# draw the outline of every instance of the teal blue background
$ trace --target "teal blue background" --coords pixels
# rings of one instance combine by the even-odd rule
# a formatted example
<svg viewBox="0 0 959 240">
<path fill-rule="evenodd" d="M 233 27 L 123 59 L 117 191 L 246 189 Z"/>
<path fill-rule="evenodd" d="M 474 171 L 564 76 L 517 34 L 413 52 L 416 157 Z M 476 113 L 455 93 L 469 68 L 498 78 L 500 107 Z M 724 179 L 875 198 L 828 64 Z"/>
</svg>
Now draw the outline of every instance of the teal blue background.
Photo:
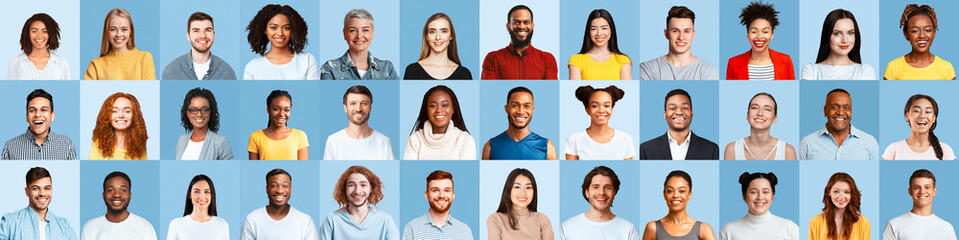
<svg viewBox="0 0 959 240">
<path fill-rule="evenodd" d="M 750 99 L 757 93 L 766 92 L 773 96 L 778 106 L 778 120 L 770 128 L 770 135 L 793 146 L 798 155 L 798 149 L 800 137 L 798 130 L 799 122 L 799 82 L 781 82 L 775 81 L 755 82 L 733 81 L 724 81 L 720 83 L 720 114 L 719 125 L 723 126 L 720 133 L 720 139 L 718 143 L 721 153 L 719 158 L 723 159 L 726 145 L 750 135 L 750 126 L 747 117 Z"/>
<path fill-rule="evenodd" d="M 754 0 L 725 0 L 719 8 L 720 12 L 720 41 L 722 45 L 720 49 L 720 60 L 719 69 L 721 78 L 725 79 L 728 60 L 732 57 L 742 54 L 750 50 L 751 42 L 746 38 L 747 26 L 741 25 L 739 17 L 742 9 Z M 762 2 L 773 4 L 774 9 L 780 12 L 778 15 L 779 25 L 775 27 L 773 39 L 768 42 L 769 49 L 789 55 L 792 59 L 796 79 L 800 79 L 801 69 L 801 55 L 799 51 L 799 14 L 799 0 L 768 0 Z M 811 14 L 804 11 L 802 14 Z"/>
<path fill-rule="evenodd" d="M 507 103 L 507 94 L 512 88 L 521 86 L 529 88 L 533 93 L 535 108 L 532 121 L 528 127 L 535 133 L 552 141 L 557 151 L 557 159 L 563 159 L 564 155 L 559 152 L 560 144 L 564 143 L 564 139 L 561 139 L 558 130 L 559 119 L 558 92 L 558 82 L 530 81 L 498 81 L 482 82 L 480 88 L 483 98 L 480 104 L 480 120 L 483 131 L 477 134 L 478 154 L 482 154 L 483 147 L 487 141 L 505 131 L 508 127 L 508 115 L 503 108 Z"/>
<path fill-rule="evenodd" d="M 402 0 L 400 4 L 400 28 L 399 45 L 401 45 L 398 62 L 394 61 L 398 76 L 402 79 L 407 65 L 419 60 L 422 42 L 422 31 L 427 19 L 434 14 L 439 12 L 446 13 L 451 19 L 457 35 L 455 39 L 457 43 L 457 50 L 461 65 L 469 69 L 474 80 L 479 80 L 481 72 L 478 47 L 479 39 L 479 20 L 479 0 L 464 0 L 454 1 L 432 0 Z"/>
<path fill-rule="evenodd" d="M 687 201 L 687 212 L 689 216 L 701 222 L 709 224 L 717 235 L 721 226 L 719 220 L 720 199 L 719 168 L 719 161 L 684 161 L 680 162 L 664 161 L 641 161 L 640 166 L 639 177 L 640 185 L 639 189 L 641 193 L 639 199 L 641 222 L 636 223 L 639 229 L 644 229 L 647 222 L 659 220 L 668 214 L 668 208 L 664 207 L 665 201 L 662 194 L 664 189 L 662 184 L 666 179 L 667 174 L 674 170 L 682 170 L 688 173 L 692 179 L 692 196 Z"/>
<path fill-rule="evenodd" d="M 861 194 L 860 210 L 862 215 L 869 219 L 871 228 L 871 235 L 879 238 L 881 229 L 885 222 L 879 222 L 879 200 L 880 195 L 879 182 L 879 161 L 801 161 L 799 165 L 800 176 L 803 180 L 800 184 L 800 198 L 799 213 L 800 239 L 804 239 L 808 237 L 809 220 L 814 216 L 822 213 L 823 203 L 823 193 L 829 178 L 836 172 L 845 172 L 852 176 Z"/>
<path fill-rule="evenodd" d="M 155 224 L 158 238 L 163 239 L 168 235 L 169 224 L 173 219 L 183 217 L 184 203 L 190 187 L 190 183 L 194 176 L 201 174 L 207 175 L 213 182 L 216 193 L 217 216 L 229 223 L 230 239 L 239 239 L 241 229 L 245 216 L 239 208 L 240 199 L 239 168 L 240 162 L 230 161 L 162 161 L 159 167 L 160 181 L 164 183 L 159 189 L 161 198 L 159 206 L 160 214 L 160 221 Z M 248 186 L 258 186 L 256 183 Z M 249 198 L 258 199 L 251 196 Z"/>
<path fill-rule="evenodd" d="M 129 12 L 133 21 L 135 44 L 138 49 L 152 54 L 156 71 L 156 79 L 159 79 L 164 64 L 159 60 L 163 58 L 159 45 L 160 40 L 159 23 L 159 0 L 120 1 L 102 0 L 83 0 L 79 7 L 79 11 L 84 13 L 80 18 L 80 29 L 82 33 L 80 37 L 82 45 L 80 52 L 80 62 L 75 65 L 80 71 L 76 79 L 83 79 L 85 73 L 90 61 L 98 57 L 101 45 L 106 14 L 114 8 L 123 8 Z"/>
<path fill-rule="evenodd" d="M 103 216 L 107 211 L 102 197 L 104 177 L 114 171 L 120 171 L 125 173 L 131 178 L 130 189 L 131 194 L 128 204 L 128 211 L 145 219 L 153 225 L 154 230 L 160 230 L 159 203 L 159 183 L 158 161 L 135 161 L 113 160 L 104 160 L 102 161 L 82 161 L 80 165 L 80 218 L 84 225 L 91 219 Z M 77 229 L 83 229 L 78 224 Z"/>
<path fill-rule="evenodd" d="M 426 179 L 434 170 L 442 170 L 452 174 L 454 183 L 454 190 L 456 195 L 449 210 L 452 217 L 468 225 L 474 238 L 479 238 L 479 222 L 483 221 L 476 210 L 479 206 L 479 180 L 479 163 L 475 161 L 464 162 L 460 161 L 401 161 L 400 166 L 400 202 L 400 210 L 397 224 L 401 233 L 410 221 L 427 213 L 429 208 L 428 200 L 424 198 L 424 194 L 427 190 L 426 185 Z M 391 215 L 397 216 L 395 212 Z"/>
</svg>

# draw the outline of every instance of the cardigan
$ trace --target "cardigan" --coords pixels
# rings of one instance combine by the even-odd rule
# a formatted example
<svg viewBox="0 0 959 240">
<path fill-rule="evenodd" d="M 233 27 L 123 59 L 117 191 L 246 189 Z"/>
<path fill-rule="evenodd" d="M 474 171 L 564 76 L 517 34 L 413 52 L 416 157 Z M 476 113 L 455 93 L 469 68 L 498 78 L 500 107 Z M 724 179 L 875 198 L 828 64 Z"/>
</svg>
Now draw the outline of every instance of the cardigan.
<svg viewBox="0 0 959 240">
<path fill-rule="evenodd" d="M 795 70 L 791 59 L 789 55 L 785 54 L 769 49 L 769 53 L 774 66 L 774 80 L 795 80 Z M 751 52 L 750 50 L 742 54 L 733 57 L 728 60 L 726 74 L 726 80 L 749 80 L 749 75 L 748 64 Z"/>
<path fill-rule="evenodd" d="M 228 139 L 223 136 L 208 130 L 199 155 L 199 160 L 234 160 L 234 156 L 231 145 Z M 181 160 L 183 154 L 190 140 L 192 133 L 192 130 L 182 135 L 178 138 L 176 150 L 176 160 Z"/>
</svg>

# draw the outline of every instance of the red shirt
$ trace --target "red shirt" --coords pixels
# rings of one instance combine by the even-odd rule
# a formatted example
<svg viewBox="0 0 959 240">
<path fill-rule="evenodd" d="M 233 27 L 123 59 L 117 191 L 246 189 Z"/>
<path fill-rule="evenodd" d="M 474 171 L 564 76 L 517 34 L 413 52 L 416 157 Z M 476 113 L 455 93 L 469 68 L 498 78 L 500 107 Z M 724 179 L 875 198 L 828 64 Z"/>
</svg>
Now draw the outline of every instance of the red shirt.
<svg viewBox="0 0 959 240">
<path fill-rule="evenodd" d="M 496 51 L 489 52 L 486 56 L 482 66 L 482 70 L 481 79 L 488 80 L 502 79 L 517 80 L 554 80 L 558 79 L 557 65 L 554 56 L 550 53 L 542 51 L 531 46 L 527 47 L 522 55 L 517 54 L 517 50 L 510 45 L 506 47 Z"/>
<path fill-rule="evenodd" d="M 773 63 L 775 80 L 795 80 L 795 72 L 793 64 L 789 55 L 777 52 L 771 49 L 769 49 L 770 58 Z M 749 73 L 748 64 L 751 52 L 749 49 L 747 52 L 730 58 L 727 63 L 726 80 L 749 80 Z"/>
</svg>

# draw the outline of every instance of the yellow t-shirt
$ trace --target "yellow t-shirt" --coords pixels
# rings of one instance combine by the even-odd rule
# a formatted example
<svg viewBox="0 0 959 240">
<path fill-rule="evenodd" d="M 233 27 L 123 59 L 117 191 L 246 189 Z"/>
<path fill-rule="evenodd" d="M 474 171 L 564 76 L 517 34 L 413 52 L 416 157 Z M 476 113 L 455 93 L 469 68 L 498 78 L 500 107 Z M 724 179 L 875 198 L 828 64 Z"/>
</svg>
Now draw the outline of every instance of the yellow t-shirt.
<svg viewBox="0 0 959 240">
<path fill-rule="evenodd" d="M 140 51 L 136 48 L 129 51 L 121 52 L 110 51 L 104 56 L 93 59 L 89 64 L 83 80 L 156 80 L 154 61 L 152 55 L 148 52 L 144 51 Z"/>
<path fill-rule="evenodd" d="M 904 55 L 889 62 L 884 73 L 884 78 L 888 80 L 950 80 L 956 78 L 956 73 L 951 63 L 936 56 L 932 64 L 923 68 L 916 68 L 911 66 L 904 60 Z"/>
<path fill-rule="evenodd" d="M 298 154 L 297 156 L 298 150 L 309 147 L 308 138 L 304 131 L 296 129 L 292 129 L 290 135 L 281 140 L 273 140 L 266 136 L 262 129 L 256 131 L 249 136 L 248 152 L 259 154 L 259 160 L 297 160 Z"/>
<path fill-rule="evenodd" d="M 97 142 L 95 140 L 90 147 L 89 160 L 147 160 L 147 155 L 146 151 L 139 157 L 135 159 L 129 159 L 126 155 L 127 151 L 115 148 L 114 148 L 111 156 L 106 156 L 102 155 L 97 146 Z"/>
<path fill-rule="evenodd" d="M 589 54 L 575 54 L 570 57 L 568 64 L 577 67 L 581 72 L 582 80 L 619 80 L 621 71 L 624 64 L 630 64 L 631 60 L 628 56 L 620 54 L 612 54 L 608 60 L 604 62 L 596 62 L 590 58 Z"/>
<path fill-rule="evenodd" d="M 825 220 L 824 213 L 822 213 L 814 216 L 809 222 L 808 240 L 829 240 L 828 235 L 827 224 L 831 224 Z M 848 240 L 871 240 L 870 225 L 868 219 L 861 214 L 858 221 L 853 224 Z"/>
</svg>

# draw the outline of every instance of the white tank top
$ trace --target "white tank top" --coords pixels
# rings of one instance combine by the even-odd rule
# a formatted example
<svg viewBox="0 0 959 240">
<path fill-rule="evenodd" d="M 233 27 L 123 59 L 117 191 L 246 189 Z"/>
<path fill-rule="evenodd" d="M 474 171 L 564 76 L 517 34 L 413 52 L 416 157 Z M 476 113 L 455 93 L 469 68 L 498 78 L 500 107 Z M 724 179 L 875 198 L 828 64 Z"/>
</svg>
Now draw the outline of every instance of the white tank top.
<svg viewBox="0 0 959 240">
<path fill-rule="evenodd" d="M 742 160 L 746 159 L 745 154 L 744 148 L 746 145 L 743 138 L 739 138 L 735 143 L 734 148 L 735 160 Z M 777 140 L 774 149 L 775 154 L 773 160 L 785 160 L 785 143 L 781 140 Z M 758 156 L 752 155 L 755 157 L 766 157 L 764 156 Z"/>
</svg>

